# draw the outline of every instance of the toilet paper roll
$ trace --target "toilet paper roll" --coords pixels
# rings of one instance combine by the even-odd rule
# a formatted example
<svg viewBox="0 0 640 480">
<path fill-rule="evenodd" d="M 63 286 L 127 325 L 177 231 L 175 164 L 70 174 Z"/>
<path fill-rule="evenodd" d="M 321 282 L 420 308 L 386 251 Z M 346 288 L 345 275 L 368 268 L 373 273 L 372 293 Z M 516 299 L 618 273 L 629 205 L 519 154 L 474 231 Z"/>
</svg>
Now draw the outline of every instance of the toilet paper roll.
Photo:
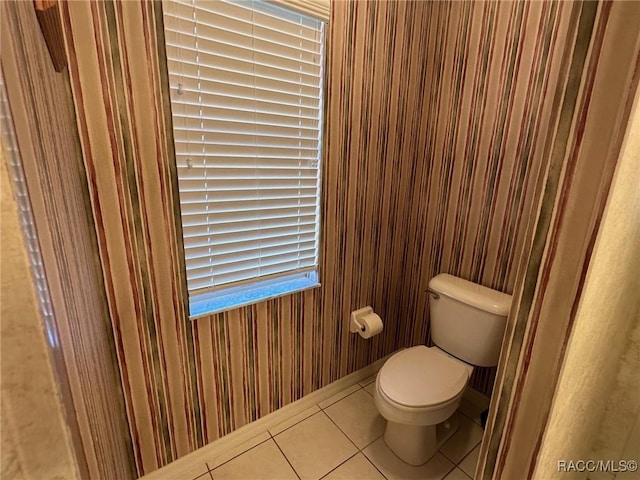
<svg viewBox="0 0 640 480">
<path fill-rule="evenodd" d="M 362 338 L 366 339 L 370 338 L 375 335 L 379 334 L 383 329 L 383 323 L 381 319 L 378 315 L 374 313 L 370 313 L 360 318 L 359 320 L 361 327 L 358 333 Z"/>
</svg>

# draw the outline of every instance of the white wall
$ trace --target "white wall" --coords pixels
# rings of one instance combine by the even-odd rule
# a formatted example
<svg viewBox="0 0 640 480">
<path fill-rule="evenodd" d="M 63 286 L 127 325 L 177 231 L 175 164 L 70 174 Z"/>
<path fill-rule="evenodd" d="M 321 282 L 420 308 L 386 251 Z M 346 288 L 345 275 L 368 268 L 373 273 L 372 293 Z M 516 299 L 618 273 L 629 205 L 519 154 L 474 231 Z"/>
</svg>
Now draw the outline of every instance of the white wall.
<svg viewBox="0 0 640 480">
<path fill-rule="evenodd" d="M 637 432 L 640 428 L 640 319 L 636 320 L 626 340 L 616 374 L 614 383 L 606 401 L 604 415 L 595 440 L 591 454 L 593 458 L 601 459 L 624 460 L 634 459 L 640 463 L 640 439 Z M 638 472 L 635 477 L 640 479 Z M 636 296 L 640 295 L 639 291 Z"/>
<path fill-rule="evenodd" d="M 14 197 L 5 158 L 6 152 L 4 146 L 0 150 L 0 187 L 1 197 L 0 238 L 0 337 L 1 367 L 0 386 L 1 408 L 0 445 L 0 478 L 13 480 L 30 479 L 75 479 L 79 477 L 71 446 L 71 442 L 53 372 L 29 265 L 27 254 L 18 217 L 18 206 Z"/>
<path fill-rule="evenodd" d="M 631 329 L 640 316 L 640 164 L 640 125 L 639 96 L 637 92 L 621 154 L 589 268 L 553 404 L 549 422 L 538 458 L 534 478 L 555 479 L 587 478 L 587 473 L 566 474 L 557 471 L 557 460 L 583 460 L 593 458 L 592 450 L 600 429 L 606 406 L 614 387 L 617 373 L 620 369 L 620 360 Z M 628 423 L 627 438 L 633 423 L 633 417 Z M 635 395 L 635 402 L 640 402 L 640 395 Z"/>
</svg>

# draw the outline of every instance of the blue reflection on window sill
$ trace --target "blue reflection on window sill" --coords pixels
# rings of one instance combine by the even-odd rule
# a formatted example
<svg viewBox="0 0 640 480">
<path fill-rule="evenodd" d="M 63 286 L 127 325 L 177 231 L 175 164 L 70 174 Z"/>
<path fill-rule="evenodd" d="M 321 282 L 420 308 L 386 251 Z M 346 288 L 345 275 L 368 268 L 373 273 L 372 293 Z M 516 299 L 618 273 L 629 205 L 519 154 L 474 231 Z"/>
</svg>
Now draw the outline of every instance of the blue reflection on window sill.
<svg viewBox="0 0 640 480">
<path fill-rule="evenodd" d="M 264 280 L 249 284 L 212 292 L 190 295 L 190 319 L 201 317 L 229 310 L 312 288 L 319 287 L 318 276 L 316 271 L 297 273 L 275 279 Z"/>
</svg>

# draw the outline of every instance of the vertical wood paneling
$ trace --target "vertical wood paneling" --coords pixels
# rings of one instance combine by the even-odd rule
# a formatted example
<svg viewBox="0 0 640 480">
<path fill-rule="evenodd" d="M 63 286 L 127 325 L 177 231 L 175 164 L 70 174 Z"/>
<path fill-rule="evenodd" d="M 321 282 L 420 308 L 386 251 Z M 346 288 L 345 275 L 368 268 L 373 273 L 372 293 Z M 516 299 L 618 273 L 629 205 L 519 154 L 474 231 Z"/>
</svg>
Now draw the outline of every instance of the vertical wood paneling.
<svg viewBox="0 0 640 480">
<path fill-rule="evenodd" d="M 477 478 L 553 478 L 555 469 L 548 463 L 549 458 L 565 458 L 565 452 L 585 440 L 555 446 L 553 429 L 558 427 L 549 416 L 557 406 L 583 412 L 585 405 L 562 401 L 557 379 L 566 372 L 566 351 L 572 340 L 574 324 L 583 305 L 584 290 L 594 259 L 592 253 L 600 235 L 599 231 L 624 135 L 640 77 L 640 31 L 631 19 L 640 19 L 640 5 L 633 2 L 584 3 L 575 5 L 576 38 L 565 66 L 567 82 L 563 94 L 558 100 L 562 103 L 558 124 L 549 144 L 551 156 L 548 176 L 539 182 L 543 195 L 529 229 L 528 250 L 521 260 L 522 275 L 516 287 L 517 308 L 510 317 L 506 333 L 512 347 L 500 365 L 490 415 L 476 473 Z M 602 283 L 598 287 L 598 299 L 609 297 L 607 287 Z M 566 439 L 576 432 L 567 433 L 567 425 L 561 424 Z M 574 397 L 584 399 L 583 395 L 572 392 Z M 588 380 L 580 379 L 578 383 L 588 385 Z M 544 444 L 547 451 L 541 453 Z"/>
<path fill-rule="evenodd" d="M 18 141 L 37 232 L 55 323 L 51 333 L 53 358 L 56 364 L 62 399 L 68 407 L 67 420 L 77 445 L 81 475 L 93 478 L 110 478 L 129 479 L 135 477 L 135 468 L 114 344 L 114 340 L 105 293 L 85 174 L 67 72 L 55 72 L 38 24 L 32 2 L 3 2 L 0 8 L 2 39 L 2 70 L 6 79 L 10 105 L 15 121 Z"/>
<path fill-rule="evenodd" d="M 534 196 L 535 181 L 546 164 L 543 148 L 550 119 L 559 66 L 568 32 L 570 4 L 551 2 L 444 2 L 439 4 L 439 11 L 428 17 L 427 48 L 433 63 L 428 60 L 421 84 L 431 86 L 429 108 L 424 108 L 420 130 L 424 135 L 413 162 L 415 183 L 406 208 L 410 210 L 407 231 L 416 233 L 408 238 L 405 250 L 409 253 L 403 271 L 412 272 L 402 296 L 405 323 L 402 328 L 404 346 L 428 340 L 428 297 L 425 290 L 429 279 L 443 271 L 511 294 L 514 285 L 517 261 L 522 252 L 525 230 Z M 471 385 L 489 395 L 496 372 L 476 369 Z"/>
<path fill-rule="evenodd" d="M 567 36 L 569 5 L 555 2 L 368 2 L 334 2 L 329 30 L 327 130 L 322 192 L 321 287 L 189 322 L 185 315 L 186 296 L 177 209 L 177 194 L 170 132 L 159 3 L 133 2 L 62 6 L 76 104 L 101 253 L 139 473 L 149 472 L 401 347 L 429 341 L 427 283 L 436 273 L 447 272 L 502 290 L 511 292 L 536 178 L 545 161 L 541 150 L 550 118 L 559 60 Z M 348 333 L 348 313 L 369 303 L 386 321 L 383 333 L 368 341 Z M 472 385 L 488 393 L 493 382 L 493 370 L 477 370 Z"/>
</svg>

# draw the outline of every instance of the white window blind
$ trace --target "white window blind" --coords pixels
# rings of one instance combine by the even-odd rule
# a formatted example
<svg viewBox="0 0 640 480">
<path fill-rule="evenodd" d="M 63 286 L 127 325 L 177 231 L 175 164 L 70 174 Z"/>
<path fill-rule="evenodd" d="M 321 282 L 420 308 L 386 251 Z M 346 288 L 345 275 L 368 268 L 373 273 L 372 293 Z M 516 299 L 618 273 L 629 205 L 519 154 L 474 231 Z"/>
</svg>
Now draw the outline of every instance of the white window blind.
<svg viewBox="0 0 640 480">
<path fill-rule="evenodd" d="M 314 271 L 317 267 L 319 232 L 319 201 L 323 90 L 324 22 L 260 0 L 225 1 L 164 1 L 165 34 L 188 285 L 189 294 L 218 290 L 298 272 Z"/>
</svg>

